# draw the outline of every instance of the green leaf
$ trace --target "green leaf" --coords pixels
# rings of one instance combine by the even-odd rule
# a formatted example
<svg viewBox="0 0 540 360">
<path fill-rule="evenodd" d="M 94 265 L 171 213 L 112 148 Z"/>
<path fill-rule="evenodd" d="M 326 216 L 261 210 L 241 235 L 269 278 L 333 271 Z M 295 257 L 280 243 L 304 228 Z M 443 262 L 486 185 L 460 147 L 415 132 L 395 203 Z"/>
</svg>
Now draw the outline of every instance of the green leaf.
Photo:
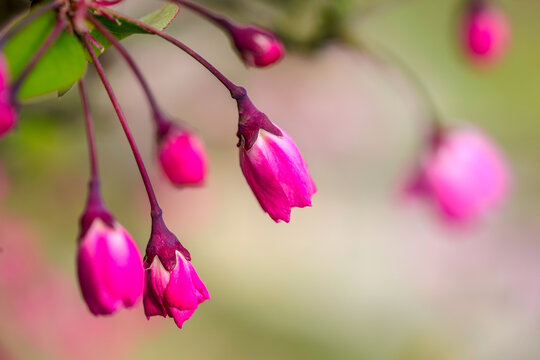
<svg viewBox="0 0 540 360">
<path fill-rule="evenodd" d="M 95 18 L 99 20 L 118 40 L 122 40 L 134 34 L 148 34 L 148 32 L 126 19 L 120 14 L 115 14 L 114 19 L 117 21 L 115 21 L 104 16 L 96 15 Z M 163 30 L 175 19 L 179 11 L 178 5 L 172 3 L 168 3 L 159 9 L 143 17 L 140 20 L 158 29 Z M 96 49 L 101 52 L 110 47 L 111 43 L 98 31 L 95 28 L 90 35 L 102 45 L 103 49 Z"/>
<path fill-rule="evenodd" d="M 58 90 L 58 97 L 60 98 L 62 97 L 70 91 L 75 84 L 72 84 L 68 87 L 66 87 Z"/>
<path fill-rule="evenodd" d="M 75 83 L 84 75 L 87 63 L 83 49 L 76 36 L 64 30 L 54 43 L 44 55 L 35 67 L 22 86 L 18 98 L 26 99 L 43 95 L 71 86 Z M 40 17 L 27 26 L 7 43 L 3 52 L 9 65 L 11 78 L 15 79 L 23 70 L 56 25 L 56 12 L 51 10 Z"/>
<path fill-rule="evenodd" d="M 177 4 L 169 3 L 168 4 L 157 10 L 147 15 L 140 19 L 140 20 L 161 30 L 163 30 L 167 28 L 171 22 L 175 19 L 179 12 L 179 8 Z"/>
</svg>

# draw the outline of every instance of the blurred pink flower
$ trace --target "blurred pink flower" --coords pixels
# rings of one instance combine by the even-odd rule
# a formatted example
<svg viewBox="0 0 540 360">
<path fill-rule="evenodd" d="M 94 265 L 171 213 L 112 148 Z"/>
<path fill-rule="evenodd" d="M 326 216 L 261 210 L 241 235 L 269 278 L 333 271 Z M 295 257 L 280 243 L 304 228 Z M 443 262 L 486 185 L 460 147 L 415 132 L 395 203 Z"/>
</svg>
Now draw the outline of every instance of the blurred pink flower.
<svg viewBox="0 0 540 360">
<path fill-rule="evenodd" d="M 166 270 L 157 255 L 147 272 L 146 279 L 146 288 L 144 296 L 144 307 L 147 318 L 158 315 L 165 317 L 172 317 L 179 328 L 182 328 L 184 322 L 190 318 L 199 305 L 210 298 L 209 294 L 206 287 L 199 277 L 190 261 L 188 261 L 180 251 L 176 251 L 176 265 L 172 271 Z"/>
<path fill-rule="evenodd" d="M 16 110 L 11 101 L 11 95 L 9 85 L 9 71 L 6 62 L 2 53 L 0 53 L 0 138 L 10 131 L 15 125 L 17 120 L 17 114 Z"/>
<path fill-rule="evenodd" d="M 281 136 L 275 135 L 260 128 L 257 139 L 250 149 L 240 146 L 240 164 L 243 174 L 261 206 L 270 216 L 276 222 L 282 221 L 289 222 L 292 207 L 302 207 L 311 206 L 311 198 L 316 192 L 316 187 L 308 171 L 306 163 L 292 138 L 280 128 Z"/>
<path fill-rule="evenodd" d="M 469 6 L 464 17 L 462 25 L 462 40 L 464 49 L 472 60 L 480 64 L 491 64 L 496 62 L 502 58 L 506 51 L 510 41 L 511 29 L 510 24 L 504 12 L 488 1 L 479 0 L 481 1 L 474 1 Z"/>
<path fill-rule="evenodd" d="M 132 238 L 120 224 L 114 223 L 112 227 L 97 217 L 80 240 L 77 260 L 78 276 L 82 294 L 91 312 L 95 315 L 106 315 L 114 313 L 120 306 L 129 307 L 133 306 L 142 295 L 144 287 L 144 271 L 141 256 Z"/>
<path fill-rule="evenodd" d="M 504 159 L 496 145 L 485 135 L 476 129 L 468 128 L 454 130 L 440 134 L 435 141 L 421 163 L 420 168 L 406 189 L 411 193 L 417 195 L 426 195 L 435 202 L 447 219 L 459 222 L 465 222 L 476 219 L 501 203 L 507 195 L 509 184 L 509 171 Z"/>
<path fill-rule="evenodd" d="M 179 186 L 190 185 L 198 185 L 204 182 L 207 170 L 207 157 L 204 146 L 198 138 L 193 134 L 185 130 L 173 129 L 159 141 L 159 158 L 162 169 L 172 183 Z"/>
</svg>

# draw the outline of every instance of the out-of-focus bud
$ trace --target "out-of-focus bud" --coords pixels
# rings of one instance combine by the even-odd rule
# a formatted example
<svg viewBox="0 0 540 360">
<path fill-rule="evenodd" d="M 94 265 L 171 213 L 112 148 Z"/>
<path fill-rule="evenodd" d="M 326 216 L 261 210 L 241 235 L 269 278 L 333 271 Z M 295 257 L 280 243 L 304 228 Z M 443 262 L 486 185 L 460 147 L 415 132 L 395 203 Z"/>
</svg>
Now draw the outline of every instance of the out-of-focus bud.
<svg viewBox="0 0 540 360">
<path fill-rule="evenodd" d="M 207 171 L 207 157 L 205 149 L 199 138 L 189 131 L 172 126 L 164 136 L 160 136 L 159 143 L 159 160 L 163 171 L 171 182 L 175 185 L 181 186 L 190 185 L 198 185 L 204 182 Z"/>
<path fill-rule="evenodd" d="M 500 60 L 505 54 L 510 42 L 511 34 L 511 26 L 504 12 L 489 0 L 472 0 L 467 6 L 462 22 L 461 27 L 462 46 L 471 60 L 480 65 L 492 64 Z"/>
<path fill-rule="evenodd" d="M 275 222 L 281 221 L 290 222 L 290 214 L 293 207 L 302 207 L 311 206 L 311 198 L 316 192 L 316 187 L 310 175 L 306 164 L 297 146 L 290 136 L 271 122 L 265 115 L 255 108 L 247 96 L 238 101 L 240 115 L 238 132 L 240 153 L 240 165 L 243 173 L 249 185 L 264 211 L 266 211 Z"/>
<path fill-rule="evenodd" d="M 469 222 L 475 220 L 484 215 L 502 202 L 507 196 L 509 185 L 509 172 L 506 163 L 497 146 L 484 134 L 477 129 L 469 128 L 463 128 L 437 134 L 430 150 L 424 157 L 419 170 L 410 185 L 408 190 L 417 195 L 424 195 L 433 200 L 441 212 L 448 220 L 459 222 Z"/>
<path fill-rule="evenodd" d="M 13 129 L 16 124 L 17 120 L 17 112 L 15 107 L 12 103 L 9 80 L 9 73 L 7 65 L 4 58 L 0 52 L 0 138 L 1 138 L 12 129 Z"/>
<path fill-rule="evenodd" d="M 229 32 L 232 39 L 237 50 L 246 64 L 250 66 L 261 67 L 265 67 L 278 62 L 284 56 L 285 50 L 283 45 L 279 38 L 274 34 L 256 26 L 242 26 L 230 24 L 226 28 Z"/>
<path fill-rule="evenodd" d="M 122 227 L 104 207 L 99 196 L 95 191 L 91 191 L 87 208 L 81 219 L 81 233 L 79 241 L 77 261 L 78 276 L 81 291 L 90 311 L 95 315 L 105 315 L 112 314 L 121 307 L 132 307 L 142 295 L 144 287 L 144 271 L 141 256 L 133 240 L 126 230 Z"/>
</svg>

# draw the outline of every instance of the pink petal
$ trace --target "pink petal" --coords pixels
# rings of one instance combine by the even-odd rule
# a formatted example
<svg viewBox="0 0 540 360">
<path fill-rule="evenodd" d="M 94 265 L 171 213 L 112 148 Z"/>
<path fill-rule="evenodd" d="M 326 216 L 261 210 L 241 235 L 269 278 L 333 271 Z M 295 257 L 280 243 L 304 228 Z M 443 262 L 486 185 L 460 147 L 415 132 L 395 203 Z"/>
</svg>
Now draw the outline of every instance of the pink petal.
<svg viewBox="0 0 540 360">
<path fill-rule="evenodd" d="M 177 254 L 178 263 L 171 273 L 170 280 L 164 295 L 169 308 L 175 308 L 181 310 L 189 310 L 196 309 L 200 301 L 200 294 L 197 288 L 195 287 L 190 267 L 190 263 L 178 252 Z"/>
<path fill-rule="evenodd" d="M 173 308 L 170 309 L 170 310 L 175 322 L 178 327 L 178 328 L 182 329 L 183 323 L 189 319 L 193 314 L 196 310 L 180 310 Z"/>
</svg>

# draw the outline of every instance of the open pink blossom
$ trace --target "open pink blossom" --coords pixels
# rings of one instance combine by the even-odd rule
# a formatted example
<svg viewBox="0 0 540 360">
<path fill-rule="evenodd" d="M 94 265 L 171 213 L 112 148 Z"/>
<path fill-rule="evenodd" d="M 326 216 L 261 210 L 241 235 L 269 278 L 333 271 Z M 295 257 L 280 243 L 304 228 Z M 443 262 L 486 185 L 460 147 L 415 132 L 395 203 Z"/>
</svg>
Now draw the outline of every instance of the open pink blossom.
<svg viewBox="0 0 540 360">
<path fill-rule="evenodd" d="M 460 222 L 465 222 L 476 219 L 491 210 L 502 202 L 507 195 L 509 184 L 509 173 L 504 159 L 496 145 L 492 143 L 490 139 L 478 130 L 468 128 L 456 130 L 441 134 L 435 142 L 432 148 L 422 162 L 421 167 L 409 189 L 416 193 L 425 195 L 432 199 L 447 219 Z"/>
<path fill-rule="evenodd" d="M 510 24 L 504 12 L 488 1 L 482 0 L 475 0 L 469 5 L 462 23 L 462 40 L 463 46 L 466 52 L 472 60 L 481 64 L 491 64 L 496 62 L 502 58 L 506 51 L 510 42 L 511 32 Z"/>
<path fill-rule="evenodd" d="M 113 220 L 112 225 L 97 216 L 93 221 L 80 240 L 77 261 L 78 274 L 81 291 L 90 311 L 95 315 L 104 315 L 111 314 L 121 307 L 132 307 L 142 295 L 144 287 L 144 271 L 141 256 L 133 240 L 124 228 Z"/>
<path fill-rule="evenodd" d="M 165 317 L 172 317 L 179 328 L 182 328 L 184 322 L 190 318 L 199 305 L 210 298 L 210 296 L 205 285 L 200 279 L 191 262 L 179 251 L 175 251 L 176 257 L 176 264 L 172 270 L 167 270 L 163 265 L 158 256 L 154 257 L 153 261 L 150 266 L 146 271 L 146 288 L 143 301 L 145 313 L 147 318 L 158 315 Z"/>
<path fill-rule="evenodd" d="M 236 48 L 246 64 L 251 66 L 264 67 L 277 63 L 284 55 L 285 50 L 283 44 L 277 36 L 270 32 L 256 26 L 240 26 L 230 24 L 228 29 Z"/>
<path fill-rule="evenodd" d="M 4 58 L 0 52 L 0 138 L 2 137 L 12 129 L 13 129 L 16 123 L 17 119 L 17 112 L 15 108 L 12 103 L 11 98 L 9 79 L 9 73 L 7 65 Z"/>
<path fill-rule="evenodd" d="M 291 208 L 311 206 L 311 197 L 316 191 L 316 187 L 308 171 L 306 163 L 292 138 L 280 128 L 281 135 L 276 135 L 261 129 L 254 145 L 250 149 L 240 146 L 240 165 L 243 173 L 248 183 L 261 206 L 276 223 L 282 220 L 286 222 L 290 221 Z"/>
<path fill-rule="evenodd" d="M 173 129 L 159 141 L 159 158 L 162 169 L 170 181 L 174 184 L 179 186 L 190 185 L 198 185 L 204 182 L 207 170 L 207 158 L 205 148 L 199 139 L 193 134 L 187 131 L 178 129 Z"/>
</svg>

